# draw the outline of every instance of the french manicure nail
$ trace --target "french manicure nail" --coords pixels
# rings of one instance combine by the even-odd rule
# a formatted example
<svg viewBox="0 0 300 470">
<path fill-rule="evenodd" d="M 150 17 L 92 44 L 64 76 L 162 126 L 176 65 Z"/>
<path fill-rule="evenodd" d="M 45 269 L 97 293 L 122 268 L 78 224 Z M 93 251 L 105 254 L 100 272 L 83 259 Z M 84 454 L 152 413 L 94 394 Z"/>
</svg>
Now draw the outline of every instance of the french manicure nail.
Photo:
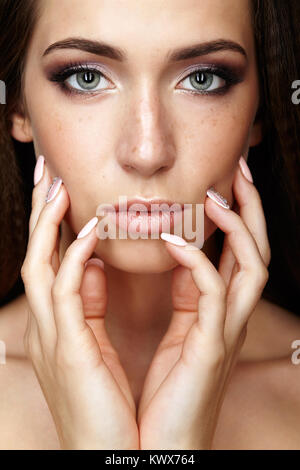
<svg viewBox="0 0 300 470">
<path fill-rule="evenodd" d="M 171 234 L 163 232 L 160 235 L 163 240 L 170 242 L 178 246 L 186 246 L 187 244 L 187 242 L 182 238 L 176 235 Z"/>
<path fill-rule="evenodd" d="M 93 217 L 82 229 L 77 236 L 77 239 L 82 238 L 87 235 L 87 234 L 91 232 L 91 230 L 95 227 L 98 222 L 98 217 Z"/>
<path fill-rule="evenodd" d="M 44 167 L 44 160 L 45 162 L 44 156 L 40 155 L 36 163 L 35 169 L 34 172 L 34 185 L 36 186 L 41 179 L 43 175 Z"/>
<path fill-rule="evenodd" d="M 54 199 L 58 192 L 62 183 L 62 179 L 59 177 L 55 177 L 53 180 L 53 181 L 48 190 L 47 195 L 45 200 L 47 204 L 48 203 Z"/>
<path fill-rule="evenodd" d="M 230 207 L 228 203 L 227 204 L 227 200 L 211 187 L 211 188 L 207 190 L 207 196 L 215 202 L 222 207 L 226 209 L 230 209 Z"/>
<path fill-rule="evenodd" d="M 246 162 L 246 161 L 242 155 L 239 161 L 239 164 L 242 172 L 246 178 L 246 179 L 252 183 L 253 183 L 253 180 L 251 172 Z"/>
</svg>

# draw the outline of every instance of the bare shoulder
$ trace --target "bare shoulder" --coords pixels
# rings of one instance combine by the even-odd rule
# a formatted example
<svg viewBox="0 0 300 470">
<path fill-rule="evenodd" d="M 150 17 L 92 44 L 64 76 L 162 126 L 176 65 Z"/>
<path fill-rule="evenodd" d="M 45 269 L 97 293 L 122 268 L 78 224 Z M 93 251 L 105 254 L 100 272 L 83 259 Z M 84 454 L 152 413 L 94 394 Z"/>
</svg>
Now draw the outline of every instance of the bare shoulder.
<svg viewBox="0 0 300 470">
<path fill-rule="evenodd" d="M 27 320 L 27 310 L 28 306 L 25 294 L 23 294 L 0 308 L 0 340 L 6 345 L 6 354 L 15 358 L 19 357 L 21 358 L 25 358 L 23 339 L 26 330 Z"/>
<path fill-rule="evenodd" d="M 261 374 L 260 378 L 260 382 L 263 386 L 262 390 L 268 394 L 268 402 L 274 406 L 274 410 L 281 410 L 282 415 L 287 417 L 290 412 L 290 417 L 296 427 L 300 436 L 300 317 L 294 313 L 263 298 L 258 308 L 253 317 L 249 321 L 247 338 L 244 344 L 245 348 L 240 360 L 241 368 L 246 365 L 245 370 L 248 370 L 249 374 Z M 297 422 L 293 421 L 297 416 Z"/>
<path fill-rule="evenodd" d="M 27 323 L 27 303 L 25 294 L 2 307 L 0 311 L 0 339 L 5 346 L 5 360 L 0 362 L 0 450 L 35 449 L 59 449 L 59 445 L 54 424 L 31 363 L 25 355 L 23 339 Z"/>
<path fill-rule="evenodd" d="M 300 316 L 266 299 L 262 298 L 250 318 L 248 322 L 247 336 L 241 352 L 241 360 L 273 360 L 283 358 L 290 358 L 294 350 L 293 345 L 295 341 L 300 340 Z"/>
<path fill-rule="evenodd" d="M 300 449 L 300 318 L 295 314 L 266 300 L 262 299 L 249 321 L 247 335 L 241 354 L 230 380 L 222 407 L 215 436 L 215 449 L 256 449 L 277 450 Z"/>
</svg>

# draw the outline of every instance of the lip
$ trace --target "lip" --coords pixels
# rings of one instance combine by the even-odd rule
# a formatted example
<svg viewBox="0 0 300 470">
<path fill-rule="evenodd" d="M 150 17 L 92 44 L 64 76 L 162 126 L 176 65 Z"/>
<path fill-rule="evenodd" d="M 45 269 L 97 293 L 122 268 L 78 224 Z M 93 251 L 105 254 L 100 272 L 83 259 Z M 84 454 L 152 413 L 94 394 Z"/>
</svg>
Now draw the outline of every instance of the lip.
<svg viewBox="0 0 300 470">
<path fill-rule="evenodd" d="M 126 212 L 130 211 L 132 205 L 137 204 L 141 205 L 141 209 L 137 207 L 133 209 L 135 211 L 140 210 L 140 212 L 156 212 L 159 210 L 165 212 L 169 212 L 174 203 L 174 207 L 172 210 L 179 212 L 184 210 L 184 204 L 181 203 L 159 198 L 146 199 L 142 198 L 133 198 L 125 201 L 125 204 L 121 204 L 121 208 L 119 203 L 112 204 L 112 209 L 113 207 L 115 212 Z M 162 208 L 153 206 L 154 205 L 164 205 Z M 110 211 L 109 207 L 107 210 Z"/>
<path fill-rule="evenodd" d="M 105 210 L 109 216 L 113 216 L 113 223 L 126 233 L 142 234 L 145 235 L 158 234 L 164 231 L 169 232 L 173 230 L 175 225 L 182 221 L 182 216 L 184 209 L 184 204 L 179 203 L 165 199 L 157 198 L 148 199 L 140 198 L 132 198 L 134 199 L 125 200 L 124 204 L 115 203 Z M 136 207 L 132 207 L 133 203 L 138 205 Z M 154 204 L 159 206 L 153 206 Z"/>
</svg>

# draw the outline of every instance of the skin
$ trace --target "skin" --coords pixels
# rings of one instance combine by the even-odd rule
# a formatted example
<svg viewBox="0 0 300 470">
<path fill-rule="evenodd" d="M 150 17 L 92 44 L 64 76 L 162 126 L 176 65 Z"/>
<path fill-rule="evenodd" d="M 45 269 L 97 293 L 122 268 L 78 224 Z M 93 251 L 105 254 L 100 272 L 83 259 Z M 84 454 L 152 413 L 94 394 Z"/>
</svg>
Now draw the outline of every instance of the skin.
<svg viewBox="0 0 300 470">
<path fill-rule="evenodd" d="M 33 36 L 26 66 L 24 90 L 30 120 L 16 122 L 12 132 L 18 138 L 26 139 L 34 141 L 37 155 L 44 154 L 51 176 L 61 176 L 73 204 L 64 219 L 63 251 L 88 220 L 94 216 L 99 203 L 116 201 L 119 195 L 152 197 L 157 196 L 188 203 L 204 203 L 207 188 L 213 186 L 233 205 L 232 184 L 240 155 L 247 155 L 248 146 L 258 144 L 260 124 L 253 125 L 259 101 L 253 41 L 247 2 L 232 1 L 225 9 L 221 2 L 191 1 L 189 8 L 180 2 L 164 2 L 165 13 L 157 17 L 157 10 L 162 8 L 161 1 L 138 7 L 137 2 L 89 2 L 84 7 L 86 21 L 82 21 L 82 2 L 66 2 L 58 3 L 63 14 L 57 16 L 57 3 L 45 3 L 45 9 Z M 131 340 L 144 340 L 150 325 L 161 332 L 169 321 L 166 317 L 167 303 L 162 302 L 162 293 L 170 283 L 170 271 L 176 264 L 159 241 L 104 240 L 96 246 L 95 254 L 105 262 L 109 287 L 112 294 L 122 287 L 122 296 L 110 295 L 114 299 L 108 307 L 107 322 L 115 331 L 130 332 Z M 247 51 L 249 63 L 245 80 L 226 97 L 194 96 L 178 90 L 170 93 L 179 83 L 178 77 L 191 65 L 207 63 L 225 58 L 245 67 L 245 60 L 240 53 L 224 51 L 166 67 L 165 58 L 168 51 L 179 47 L 221 37 L 230 38 L 243 46 Z M 68 98 L 45 78 L 45 69 L 63 59 L 96 61 L 107 66 L 114 78 L 116 89 L 86 102 L 82 97 Z M 79 51 L 69 50 L 55 51 L 42 61 L 40 57 L 49 45 L 63 38 L 72 36 L 78 36 L 101 39 L 125 49 L 130 58 L 126 65 Z M 205 216 L 205 240 L 215 231 L 216 225 Z M 153 16 L 150 43 L 145 42 L 144 29 L 149 20 Z M 184 41 L 178 41 L 178 27 L 187 32 Z M 149 283 L 154 287 L 145 306 L 145 292 L 149 293 Z M 161 30 L 168 40 L 162 49 Z M 141 264 L 137 255 L 142 253 L 147 261 Z M 105 115 L 105 119 L 95 120 L 95 114 Z M 236 25 L 237 14 L 245 19 Z M 188 190 L 180 183 L 187 180 L 189 184 Z M 115 16 L 116 6 L 119 12 L 119 23 Z M 163 165 L 169 171 L 159 172 Z M 158 91 L 163 100 L 158 100 Z M 116 25 L 112 32 L 111 23 Z"/>
<path fill-rule="evenodd" d="M 67 351 L 76 365 L 81 359 L 86 367 L 87 357 L 76 354 L 75 344 L 62 333 L 70 327 L 75 337 L 84 315 L 88 318 L 92 309 L 87 309 L 88 279 L 104 287 L 103 272 L 93 267 L 83 274 L 83 262 L 93 255 L 104 260 L 107 291 L 107 306 L 103 315 L 108 336 L 104 336 L 104 323 L 87 320 L 102 347 L 101 352 L 105 356 L 104 345 L 117 351 L 130 383 L 125 380 L 119 363 L 110 363 L 123 386 L 132 411 L 139 406 L 138 419 L 144 448 L 159 448 L 153 438 L 155 425 L 166 396 L 174 391 L 174 400 L 170 402 L 164 432 L 156 436 L 162 448 L 216 448 L 223 433 L 215 426 L 223 420 L 219 410 L 225 391 L 225 379 L 237 359 L 260 356 L 254 333 L 245 344 L 245 325 L 253 314 L 252 331 L 258 330 L 262 322 L 260 312 L 268 312 L 267 303 L 260 300 L 270 256 L 260 199 L 255 187 L 244 178 L 238 167 L 240 155 L 247 156 L 250 147 L 261 140 L 260 123 L 254 120 L 259 103 L 258 80 L 248 2 L 229 0 L 225 4 L 220 0 L 182 3 L 177 1 L 142 3 L 131 1 L 90 1 L 84 5 L 74 0 L 71 7 L 68 1 L 46 3 L 31 42 L 25 69 L 24 88 L 28 116 L 13 115 L 12 136 L 21 141 L 34 141 L 36 155 L 43 154 L 46 158 L 45 176 L 34 190 L 30 235 L 35 231 L 23 276 L 28 286 L 36 283 L 32 276 L 38 241 L 49 253 L 55 249 L 55 233 L 49 237 L 50 217 L 57 226 L 62 222 L 62 236 L 58 247 L 61 266 L 65 266 L 57 286 L 62 284 L 68 273 L 78 271 L 84 282 L 81 292 L 85 308 L 60 329 L 65 360 Z M 205 203 L 205 245 L 203 251 L 182 255 L 183 251 L 159 240 L 97 240 L 94 232 L 81 241 L 75 240 L 78 232 L 95 214 L 97 206 L 102 202 L 116 202 L 119 194 L 149 197 L 158 196 L 181 202 Z M 81 96 L 67 96 L 46 77 L 50 69 L 67 59 L 98 62 L 106 67 L 116 88 L 88 99 Z M 243 71 L 243 80 L 224 95 L 194 95 L 177 89 L 179 75 L 191 65 L 213 63 L 218 60 L 233 63 Z M 129 58 L 126 64 L 75 50 L 56 51 L 41 59 L 41 55 L 51 43 L 73 35 L 102 40 L 124 48 Z M 167 51 L 190 44 L 225 37 L 240 44 L 246 50 L 248 61 L 239 53 L 227 50 L 169 65 L 165 61 Z M 42 349 L 53 347 L 51 328 L 59 319 L 59 301 L 53 311 L 53 318 L 43 318 L 36 305 L 41 301 L 41 291 L 28 288 L 29 307 L 24 295 L 16 309 L 27 310 L 32 322 L 26 333 L 44 331 Z M 183 267 L 176 271 L 177 284 L 186 287 L 192 307 L 183 327 L 174 321 L 174 312 L 183 310 L 174 303 L 175 283 L 170 271 L 179 264 Z M 218 274 L 213 234 L 217 226 L 227 233 L 230 247 Z M 185 358 L 193 358 L 191 351 L 199 352 L 186 370 L 178 367 L 154 400 L 153 391 L 162 384 L 165 374 L 172 369 L 183 348 L 186 337 Z M 212 186 L 223 195 L 233 209 L 235 199 L 242 213 L 220 209 L 206 197 L 206 190 Z M 57 199 L 45 208 L 43 198 L 53 176 L 61 176 L 64 184 Z M 202 327 L 205 336 L 188 334 L 189 328 L 201 320 L 204 304 L 197 305 L 199 291 L 206 292 L 208 313 Z M 232 270 L 244 287 L 243 296 L 233 287 L 231 311 L 224 298 Z M 53 391 L 59 380 L 51 384 L 37 355 L 30 354 L 41 381 Z M 59 429 L 60 443 L 67 448 L 88 445 Z M 204 390 L 195 401 L 182 386 L 176 389 L 176 376 L 183 383 L 194 383 L 194 390 Z M 193 408 L 199 413 L 193 429 L 187 429 L 184 412 Z M 60 412 L 48 394 L 47 401 L 56 423 L 56 431 L 60 427 Z M 199 368 L 206 347 L 218 344 L 220 356 L 211 348 L 210 361 Z M 278 314 L 278 333 L 282 324 L 294 325 L 293 319 Z M 161 353 L 180 338 L 175 349 L 166 359 Z M 176 394 L 183 392 L 181 414 L 176 405 Z M 74 247 L 69 262 L 64 262 L 66 252 L 70 246 Z M 225 315 L 233 319 L 226 329 L 223 339 Z M 212 407 L 208 413 L 205 399 L 212 396 Z M 164 364 L 163 370 L 156 369 L 157 358 Z M 168 442 L 169 429 L 173 429 L 174 441 Z M 90 364 L 99 359 L 94 353 L 89 357 Z M 178 39 L 180 30 L 186 31 L 184 40 Z M 98 407 L 96 392 L 91 403 Z M 225 360 L 222 354 L 225 344 L 228 354 Z M 76 309 L 70 300 L 69 308 L 73 313 Z M 150 19 L 152 28 L 144 35 Z M 235 322 L 242 309 L 244 317 Z M 250 277 L 244 275 L 251 264 Z M 236 258 L 241 271 L 233 266 Z M 105 120 L 94 117 L 105 113 Z M 115 17 L 116 4 L 121 15 Z M 280 357 L 284 348 L 274 352 Z M 235 231 L 240 235 L 236 238 L 230 235 Z M 85 345 L 93 343 L 90 335 Z M 97 385 L 90 382 L 90 391 Z M 181 183 L 189 179 L 188 187 Z M 130 399 L 129 385 L 134 395 Z M 57 276 L 58 263 L 53 269 Z"/>
</svg>

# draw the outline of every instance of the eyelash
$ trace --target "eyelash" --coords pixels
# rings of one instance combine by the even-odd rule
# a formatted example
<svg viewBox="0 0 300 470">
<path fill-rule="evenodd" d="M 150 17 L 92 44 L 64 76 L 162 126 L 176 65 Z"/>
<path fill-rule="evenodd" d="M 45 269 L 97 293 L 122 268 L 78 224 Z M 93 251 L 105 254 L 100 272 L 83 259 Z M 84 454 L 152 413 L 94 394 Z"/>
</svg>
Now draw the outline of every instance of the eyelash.
<svg viewBox="0 0 300 470">
<path fill-rule="evenodd" d="M 241 82 L 242 78 L 232 69 L 225 66 L 206 65 L 202 67 L 198 66 L 193 69 L 189 74 L 181 78 L 180 82 L 181 82 L 197 73 L 212 74 L 218 76 L 226 81 L 226 85 L 220 88 L 217 88 L 211 91 L 189 90 L 183 88 L 184 91 L 197 95 L 224 95 L 233 86 Z M 68 87 L 65 82 L 68 78 L 79 73 L 86 72 L 96 73 L 108 80 L 104 74 L 96 68 L 93 67 L 86 64 L 78 63 L 70 63 L 63 68 L 52 73 L 49 79 L 61 88 L 66 94 L 73 95 L 82 95 L 89 96 L 99 94 L 99 90 L 93 91 L 83 91 Z"/>
</svg>

